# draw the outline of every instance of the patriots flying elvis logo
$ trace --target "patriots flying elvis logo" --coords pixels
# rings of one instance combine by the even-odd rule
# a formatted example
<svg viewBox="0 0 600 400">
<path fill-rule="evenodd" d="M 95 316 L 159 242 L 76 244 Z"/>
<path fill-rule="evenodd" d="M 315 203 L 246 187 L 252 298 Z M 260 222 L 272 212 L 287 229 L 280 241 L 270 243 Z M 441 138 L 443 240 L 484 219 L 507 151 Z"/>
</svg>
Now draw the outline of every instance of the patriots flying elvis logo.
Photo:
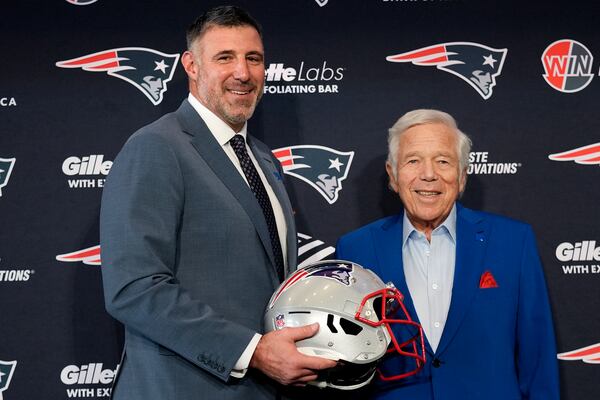
<svg viewBox="0 0 600 400">
<path fill-rule="evenodd" d="M 86 71 L 95 72 L 105 72 L 109 75 L 123 80 L 133 85 L 139 90 L 155 105 L 160 104 L 167 89 L 167 83 L 172 80 L 179 58 L 179 54 L 167 54 L 152 49 L 140 47 L 124 47 L 95 53 L 72 59 L 57 62 L 56 66 L 62 68 L 80 68 Z"/>
<path fill-rule="evenodd" d="M 439 69 L 452 74 L 460 78 L 472 87 L 486 100 L 492 96 L 493 88 L 496 84 L 496 79 L 501 73 L 508 49 L 497 49 L 473 42 L 448 42 L 434 45 L 386 57 L 386 61 L 401 63 L 408 62 L 420 66 L 435 66 Z"/>
<path fill-rule="evenodd" d="M 319 276 L 337 281 L 342 284 L 349 286 L 352 284 L 352 277 L 354 269 L 352 264 L 336 260 L 330 260 L 311 266 L 299 269 L 284 282 L 270 301 L 269 308 L 272 308 L 276 301 L 281 295 L 284 292 L 298 282 L 298 281 L 308 279 L 314 276 Z"/>
<path fill-rule="evenodd" d="M 10 362 L 0 360 L 0 400 L 3 398 L 2 393 L 4 391 L 9 387 L 15 368 L 17 364 L 17 361 L 8 361 Z"/>
<path fill-rule="evenodd" d="M 0 158 L 0 198 L 2 195 L 2 188 L 5 187 L 8 183 L 16 158 Z"/>
<path fill-rule="evenodd" d="M 296 145 L 273 150 L 273 154 L 277 157 L 281 164 L 285 174 L 293 176 L 307 183 L 321 194 L 329 204 L 335 203 L 342 188 L 342 181 L 347 178 L 354 155 L 354 151 L 342 152 L 324 146 L 314 145 Z"/>
</svg>

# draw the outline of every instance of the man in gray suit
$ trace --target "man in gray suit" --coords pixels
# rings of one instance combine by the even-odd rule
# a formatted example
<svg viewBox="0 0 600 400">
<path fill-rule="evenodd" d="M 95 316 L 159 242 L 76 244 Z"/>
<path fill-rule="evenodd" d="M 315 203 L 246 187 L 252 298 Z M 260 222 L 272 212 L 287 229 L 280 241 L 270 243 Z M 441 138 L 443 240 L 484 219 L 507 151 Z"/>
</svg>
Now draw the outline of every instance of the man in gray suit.
<svg viewBox="0 0 600 400">
<path fill-rule="evenodd" d="M 178 110 L 141 129 L 130 138 L 114 162 L 104 189 L 101 212 L 101 238 L 105 299 L 108 312 L 125 325 L 125 349 L 113 392 L 113 399 L 139 400 L 234 399 L 273 399 L 277 397 L 277 384 L 300 385 L 315 379 L 319 370 L 336 366 L 334 361 L 299 354 L 294 342 L 315 334 L 318 325 L 285 329 L 260 336 L 264 307 L 285 273 L 296 266 L 296 234 L 291 206 L 283 185 L 281 167 L 266 146 L 246 133 L 248 120 L 261 96 L 264 84 L 264 56 L 260 27 L 246 12 L 236 7 L 217 7 L 202 15 L 187 31 L 188 49 L 182 56 L 182 62 L 189 79 L 190 94 Z"/>
</svg>

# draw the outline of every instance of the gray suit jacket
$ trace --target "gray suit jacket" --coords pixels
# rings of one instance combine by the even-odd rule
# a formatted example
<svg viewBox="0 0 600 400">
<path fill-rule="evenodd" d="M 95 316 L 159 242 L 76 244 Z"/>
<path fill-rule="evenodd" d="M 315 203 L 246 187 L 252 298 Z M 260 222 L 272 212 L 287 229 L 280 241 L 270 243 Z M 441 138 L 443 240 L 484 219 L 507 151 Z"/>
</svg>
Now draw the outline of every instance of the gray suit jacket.
<svg viewBox="0 0 600 400">
<path fill-rule="evenodd" d="M 132 135 L 114 162 L 103 192 L 101 215 L 102 270 L 106 307 L 110 314 L 125 325 L 125 351 L 113 392 L 113 399 L 139 400 L 234 399 L 273 399 L 276 395 L 276 385 L 252 369 L 243 379 L 230 378 L 230 372 L 256 331 L 261 333 L 264 308 L 278 283 L 268 231 L 262 211 L 250 189 L 192 106 L 185 100 L 176 112 L 168 114 Z M 283 184 L 281 167 L 266 146 L 250 136 L 248 143 L 282 206 L 287 224 L 288 267 L 296 267 L 297 240 L 291 206 Z"/>
</svg>

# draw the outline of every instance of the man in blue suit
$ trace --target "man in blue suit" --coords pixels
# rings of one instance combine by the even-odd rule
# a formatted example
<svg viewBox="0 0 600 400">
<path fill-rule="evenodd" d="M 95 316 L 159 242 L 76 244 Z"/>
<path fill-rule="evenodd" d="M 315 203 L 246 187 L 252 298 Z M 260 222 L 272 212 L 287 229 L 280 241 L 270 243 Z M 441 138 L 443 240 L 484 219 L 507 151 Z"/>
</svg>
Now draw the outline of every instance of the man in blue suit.
<svg viewBox="0 0 600 400">
<path fill-rule="evenodd" d="M 203 15 L 187 31 L 188 49 L 182 56 L 182 62 L 189 79 L 190 94 L 178 110 L 141 129 L 130 138 L 114 162 L 103 192 L 101 222 L 102 269 L 107 310 L 125 325 L 125 348 L 112 393 L 116 400 L 277 399 L 278 383 L 300 385 L 317 378 L 318 370 L 335 366 L 335 361 L 302 355 L 297 350 L 294 342 L 317 333 L 318 325 L 286 329 L 261 335 L 265 305 L 287 271 L 296 268 L 296 233 L 291 206 L 283 184 L 281 167 L 267 146 L 247 133 L 247 123 L 264 89 L 264 56 L 260 27 L 246 12 L 236 7 L 216 7 Z"/>
<path fill-rule="evenodd" d="M 529 225 L 500 216 L 468 209 L 456 202 L 466 185 L 470 141 L 449 114 L 434 110 L 415 110 L 403 115 L 389 131 L 389 151 L 386 166 L 390 186 L 399 196 L 405 209 L 401 214 L 378 220 L 340 238 L 336 257 L 353 261 L 371 269 L 385 281 L 391 281 L 405 296 L 405 303 L 412 316 L 417 316 L 426 336 L 427 363 L 419 373 L 404 380 L 386 384 L 379 382 L 373 386 L 373 399 L 442 400 L 559 400 L 558 376 L 552 319 L 545 281 L 532 230 Z M 415 367 L 412 360 L 398 356 L 385 360 L 380 370 L 385 375 L 393 375 Z"/>
</svg>

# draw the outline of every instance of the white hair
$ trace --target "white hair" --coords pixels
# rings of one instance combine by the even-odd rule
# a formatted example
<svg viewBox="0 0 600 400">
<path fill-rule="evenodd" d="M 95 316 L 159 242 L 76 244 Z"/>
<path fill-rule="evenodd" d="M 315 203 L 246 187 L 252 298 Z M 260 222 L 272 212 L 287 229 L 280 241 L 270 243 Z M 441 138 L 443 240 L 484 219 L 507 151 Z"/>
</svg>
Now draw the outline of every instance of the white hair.
<svg viewBox="0 0 600 400">
<path fill-rule="evenodd" d="M 464 133 L 458 129 L 455 119 L 449 114 L 441 111 L 430 109 L 418 109 L 406 113 L 389 129 L 388 140 L 388 154 L 387 161 L 392 167 L 392 173 L 396 179 L 397 155 L 400 150 L 400 138 L 403 133 L 412 127 L 423 124 L 440 123 L 446 126 L 455 132 L 457 136 L 457 152 L 459 160 L 459 176 L 465 175 L 469 165 L 469 155 L 472 143 L 469 137 Z"/>
</svg>

